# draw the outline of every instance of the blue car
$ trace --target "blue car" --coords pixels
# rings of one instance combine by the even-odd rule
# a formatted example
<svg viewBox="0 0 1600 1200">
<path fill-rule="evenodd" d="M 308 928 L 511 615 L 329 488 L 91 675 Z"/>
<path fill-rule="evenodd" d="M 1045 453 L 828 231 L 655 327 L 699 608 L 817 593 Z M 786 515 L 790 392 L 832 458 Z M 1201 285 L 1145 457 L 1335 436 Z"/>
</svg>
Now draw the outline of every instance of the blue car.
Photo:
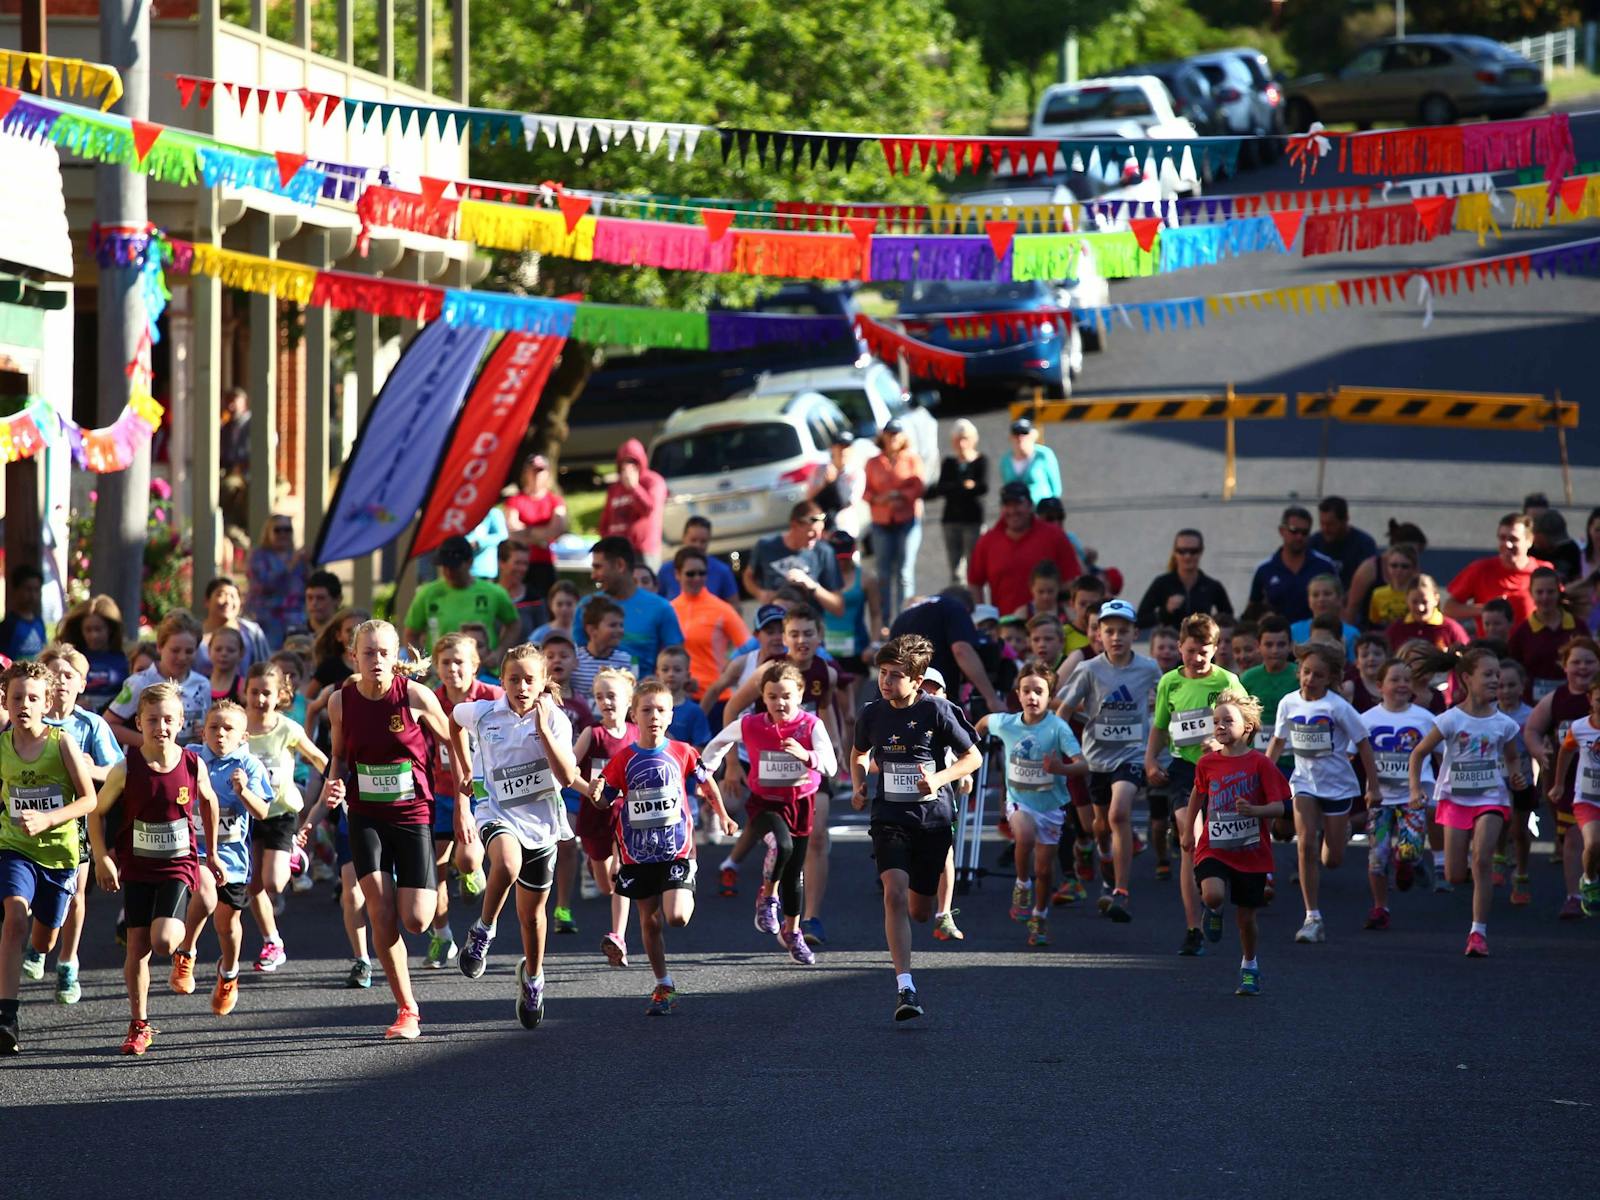
<svg viewBox="0 0 1600 1200">
<path fill-rule="evenodd" d="M 897 311 L 908 335 L 937 347 L 967 353 L 966 374 L 968 388 L 1043 388 L 1050 398 L 1063 398 L 1071 393 L 1071 379 L 1082 367 L 1082 340 L 1076 328 L 1058 314 L 1071 305 L 1052 283 L 1041 281 L 997 283 L 969 281 L 921 281 L 908 284 Z M 985 318 L 984 314 L 1041 314 L 1036 324 Z"/>
</svg>

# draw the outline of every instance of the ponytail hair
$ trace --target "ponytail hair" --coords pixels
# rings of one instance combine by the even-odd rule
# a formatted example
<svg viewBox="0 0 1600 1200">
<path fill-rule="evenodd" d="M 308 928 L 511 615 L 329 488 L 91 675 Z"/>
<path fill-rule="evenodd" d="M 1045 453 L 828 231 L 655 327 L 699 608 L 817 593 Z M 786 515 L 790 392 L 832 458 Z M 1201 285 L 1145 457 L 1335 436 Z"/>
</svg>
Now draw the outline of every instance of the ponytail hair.
<svg viewBox="0 0 1600 1200">
<path fill-rule="evenodd" d="M 360 624 L 355 630 L 351 640 L 352 650 L 364 635 L 376 636 L 386 634 L 393 640 L 397 650 L 394 673 L 409 680 L 424 678 L 431 669 L 431 660 L 420 655 L 416 649 L 407 645 L 402 648 L 408 657 L 402 658 L 399 653 L 402 647 L 397 629 L 387 621 L 379 619 L 368 619 Z"/>
<path fill-rule="evenodd" d="M 1493 662 L 1498 670 L 1500 655 L 1492 649 L 1483 646 L 1447 647 L 1442 649 L 1430 646 L 1428 652 L 1417 654 L 1417 669 L 1429 674 L 1449 671 L 1464 687 L 1467 680 L 1483 662 Z"/>
</svg>

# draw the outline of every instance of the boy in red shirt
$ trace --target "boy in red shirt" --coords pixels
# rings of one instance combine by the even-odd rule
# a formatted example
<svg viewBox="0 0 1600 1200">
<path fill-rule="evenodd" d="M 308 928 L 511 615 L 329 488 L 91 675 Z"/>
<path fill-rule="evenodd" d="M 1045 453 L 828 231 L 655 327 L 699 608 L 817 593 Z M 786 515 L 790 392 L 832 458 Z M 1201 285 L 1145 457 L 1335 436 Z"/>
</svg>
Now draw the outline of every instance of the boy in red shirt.
<svg viewBox="0 0 1600 1200">
<path fill-rule="evenodd" d="M 1241 690 L 1229 689 L 1218 695 L 1213 711 L 1215 750 L 1204 755 L 1197 764 L 1193 797 L 1200 815 L 1194 853 L 1194 874 L 1202 895 L 1204 935 L 1214 944 L 1222 938 L 1224 885 L 1235 906 L 1242 953 L 1238 995 L 1259 995 L 1261 977 L 1257 961 L 1256 910 L 1264 904 L 1267 877 L 1274 869 L 1268 822 L 1283 815 L 1290 794 L 1286 779 L 1271 759 L 1251 747 L 1252 736 L 1261 723 L 1261 703 Z"/>
</svg>

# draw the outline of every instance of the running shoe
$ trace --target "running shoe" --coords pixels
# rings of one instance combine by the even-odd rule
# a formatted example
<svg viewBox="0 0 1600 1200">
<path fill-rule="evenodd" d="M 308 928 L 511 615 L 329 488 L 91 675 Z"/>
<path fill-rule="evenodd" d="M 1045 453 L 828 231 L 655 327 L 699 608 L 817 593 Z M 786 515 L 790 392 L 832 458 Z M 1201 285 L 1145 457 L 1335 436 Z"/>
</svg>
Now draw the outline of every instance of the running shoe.
<svg viewBox="0 0 1600 1200">
<path fill-rule="evenodd" d="M 1178 953 L 1182 956 L 1198 957 L 1206 954 L 1204 939 L 1201 929 L 1192 928 L 1187 930 L 1182 944 Z"/>
<path fill-rule="evenodd" d="M 910 988 L 904 988 L 898 990 L 897 1003 L 894 1013 L 894 1021 L 901 1022 L 924 1016 L 924 1010 L 920 1003 L 916 991 Z"/>
<path fill-rule="evenodd" d="M 1489 951 L 1485 934 L 1475 932 L 1471 932 L 1467 941 L 1464 953 L 1466 957 L 1489 957 Z"/>
<path fill-rule="evenodd" d="M 777 856 L 777 845 L 774 835 L 769 832 L 764 837 L 765 850 L 763 859 L 762 874 L 762 879 L 767 882 L 774 881 Z"/>
<path fill-rule="evenodd" d="M 1416 869 L 1413 863 L 1401 857 L 1395 864 L 1395 883 L 1398 890 L 1402 892 L 1409 891 L 1415 881 Z"/>
<path fill-rule="evenodd" d="M 1129 923 L 1133 918 L 1129 907 L 1130 897 L 1126 892 L 1118 891 L 1113 891 L 1110 904 L 1104 914 L 1114 923 Z"/>
<path fill-rule="evenodd" d="M 1221 907 L 1213 908 L 1202 904 L 1202 930 L 1207 941 L 1214 943 L 1219 943 L 1223 937 L 1224 926 L 1223 911 Z"/>
<path fill-rule="evenodd" d="M 796 964 L 808 966 L 815 964 L 815 955 L 805 940 L 802 934 L 797 930 L 793 932 L 779 931 L 778 939 Z"/>
<path fill-rule="evenodd" d="M 1268 873 L 1264 886 L 1263 899 L 1263 906 L 1270 905 L 1273 901 L 1275 897 L 1275 891 L 1274 880 L 1272 874 Z"/>
<path fill-rule="evenodd" d="M 152 1043 L 157 1031 L 147 1020 L 134 1020 L 130 1022 L 127 1034 L 121 1046 L 121 1054 L 140 1056 L 144 1055 Z"/>
<path fill-rule="evenodd" d="M 801 919 L 799 927 L 808 945 L 815 947 L 826 944 L 825 930 L 822 921 L 816 917 Z"/>
<path fill-rule="evenodd" d="M 938 940 L 944 941 L 957 940 L 964 940 L 964 934 L 957 926 L 954 919 L 959 910 L 953 909 L 950 911 L 936 916 L 933 936 Z"/>
<path fill-rule="evenodd" d="M 676 1003 L 677 995 L 674 987 L 666 985 L 657 985 L 653 990 L 650 1003 L 647 1009 L 647 1015 L 654 1016 L 670 1015 L 674 1012 Z"/>
<path fill-rule="evenodd" d="M 13 1014 L 8 1020 L 0 1018 L 0 1054 L 14 1054 L 21 1052 L 20 1031 L 17 1015 Z"/>
<path fill-rule="evenodd" d="M 319 859 L 313 862 L 310 873 L 313 882 L 332 882 L 338 878 L 335 866 Z"/>
<path fill-rule="evenodd" d="M 1102 881 L 1100 894 L 1096 902 L 1098 912 L 1104 916 L 1108 915 L 1113 902 L 1113 892 L 1110 882 Z"/>
<path fill-rule="evenodd" d="M 626 967 L 628 963 L 626 947 L 623 938 L 614 932 L 608 932 L 601 938 L 601 948 L 609 964 L 613 967 Z"/>
<path fill-rule="evenodd" d="M 1169 881 L 1172 877 L 1172 867 L 1170 862 L 1158 862 L 1155 869 L 1155 879 L 1158 881 Z"/>
<path fill-rule="evenodd" d="M 346 981 L 347 988 L 356 989 L 369 989 L 372 981 L 372 969 L 370 961 L 359 959 L 353 960 Z"/>
<path fill-rule="evenodd" d="M 291 875 L 290 890 L 294 893 L 301 894 L 311 891 L 314 887 L 314 881 L 309 872 Z"/>
<path fill-rule="evenodd" d="M 476 979 L 482 976 L 486 968 L 486 960 L 494 935 L 479 921 L 474 921 L 467 931 L 467 941 L 458 958 L 458 966 L 462 974 L 469 979 Z"/>
<path fill-rule="evenodd" d="M 521 959 L 518 964 L 517 973 L 518 992 L 516 1006 L 516 1016 L 523 1028 L 530 1030 L 537 1028 L 544 1018 L 544 983 L 528 977 L 526 959 Z"/>
<path fill-rule="evenodd" d="M 1050 945 L 1047 918 L 1033 915 L 1028 918 L 1027 925 L 1027 945 L 1031 947 L 1041 947 Z"/>
<path fill-rule="evenodd" d="M 1390 925 L 1390 913 L 1388 909 L 1378 906 L 1374 906 L 1367 915 L 1364 925 L 1365 930 L 1382 931 L 1389 929 Z"/>
<path fill-rule="evenodd" d="M 1075 865 L 1075 875 L 1078 880 L 1085 883 L 1092 880 L 1094 876 L 1094 843 L 1090 841 L 1086 843 L 1074 841 Z"/>
<path fill-rule="evenodd" d="M 1027 920 L 1032 911 L 1032 886 L 1018 882 L 1013 885 L 1009 915 L 1011 920 L 1021 922 Z"/>
<path fill-rule="evenodd" d="M 1261 971 L 1257 968 L 1240 968 L 1240 981 L 1235 994 L 1243 996 L 1252 996 L 1259 995 L 1260 991 Z"/>
<path fill-rule="evenodd" d="M 579 876 L 579 884 L 580 898 L 584 900 L 592 900 L 598 898 L 600 894 L 599 887 L 590 870 L 586 868 L 580 868 Z"/>
<path fill-rule="evenodd" d="M 231 979 L 224 976 L 219 969 L 211 1000 L 211 1009 L 216 1016 L 225 1016 L 233 1012 L 237 1004 L 239 987 L 237 975 Z"/>
<path fill-rule="evenodd" d="M 474 897 L 482 893 L 486 885 L 486 878 L 481 867 L 477 867 L 472 872 L 460 876 L 460 888 L 462 893 L 467 896 Z"/>
<path fill-rule="evenodd" d="M 429 969 L 441 969 L 458 954 L 458 947 L 449 928 L 443 931 L 435 930 L 431 931 L 424 966 Z"/>
<path fill-rule="evenodd" d="M 1321 943 L 1325 942 L 1325 930 L 1323 920 L 1308 915 L 1300 928 L 1295 935 L 1294 939 L 1296 943 L 1306 944 Z"/>
<path fill-rule="evenodd" d="M 1580 897 L 1569 895 L 1565 900 L 1559 912 L 1559 919 L 1565 921 L 1580 920 L 1586 915 Z"/>
<path fill-rule="evenodd" d="M 1600 879 L 1590 879 L 1586 877 L 1580 880 L 1580 899 L 1585 915 L 1595 915 L 1596 911 L 1600 909 Z M 40 955 L 39 960 L 42 974 L 43 955 Z M 40 976 L 28 976 L 35 979 Z"/>
<path fill-rule="evenodd" d="M 195 989 L 193 970 L 193 954 L 175 950 L 172 957 L 172 963 L 169 979 L 169 986 L 174 993 L 185 995 L 192 994 Z"/>
<path fill-rule="evenodd" d="M 774 894 L 758 898 L 755 906 L 754 925 L 759 932 L 766 934 L 777 934 L 780 925 L 781 913 L 779 902 Z"/>
<path fill-rule="evenodd" d="M 24 950 L 21 968 L 21 976 L 24 980 L 35 981 L 43 980 L 46 955 L 27 946 Z"/>
<path fill-rule="evenodd" d="M 738 873 L 736 869 L 731 867 L 724 867 L 720 869 L 719 882 L 719 895 L 723 897 L 732 897 L 738 895 Z"/>
<path fill-rule="evenodd" d="M 254 965 L 254 970 L 266 973 L 274 972 L 287 961 L 287 955 L 281 942 L 265 942 Z"/>
<path fill-rule="evenodd" d="M 420 1013 L 415 1008 L 399 1007 L 394 1021 L 386 1031 L 385 1038 L 389 1040 L 414 1040 L 420 1036 Z"/>
<path fill-rule="evenodd" d="M 57 982 L 56 999 L 58 1003 L 71 1005 L 78 1002 L 81 997 L 81 987 L 79 981 L 78 966 L 71 964 L 57 964 Z"/>
<path fill-rule="evenodd" d="M 1509 900 L 1512 906 L 1525 906 L 1531 903 L 1532 897 L 1529 888 L 1529 876 L 1522 874 L 1514 874 Z"/>
<path fill-rule="evenodd" d="M 1442 872 L 1435 871 L 1433 881 L 1433 890 L 1435 894 L 1451 893 L 1455 890 L 1454 886 Z"/>
<path fill-rule="evenodd" d="M 1070 905 L 1086 898 L 1086 891 L 1081 881 L 1074 878 L 1066 881 L 1056 890 L 1051 899 L 1052 906 L 1059 907 Z"/>
<path fill-rule="evenodd" d="M 1133 855 L 1137 856 L 1145 852 L 1148 847 L 1148 844 L 1144 836 L 1136 829 L 1132 831 L 1133 847 Z"/>
<path fill-rule="evenodd" d="M 576 934 L 580 931 L 570 908 L 557 907 L 554 911 L 554 934 Z"/>
<path fill-rule="evenodd" d="M 1505 869 L 1507 864 L 1507 857 L 1502 853 L 1494 853 L 1492 863 L 1492 886 L 1497 887 L 1505 886 L 1506 881 Z"/>
</svg>

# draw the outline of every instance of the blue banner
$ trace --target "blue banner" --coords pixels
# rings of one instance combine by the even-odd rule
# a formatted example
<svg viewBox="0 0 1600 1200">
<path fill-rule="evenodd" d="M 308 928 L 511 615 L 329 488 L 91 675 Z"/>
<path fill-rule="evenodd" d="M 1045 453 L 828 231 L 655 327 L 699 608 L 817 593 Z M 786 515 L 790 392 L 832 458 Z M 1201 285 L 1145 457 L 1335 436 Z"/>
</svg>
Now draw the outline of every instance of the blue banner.
<svg viewBox="0 0 1600 1200">
<path fill-rule="evenodd" d="M 312 558 L 320 565 L 373 552 L 397 538 L 419 510 L 428 493 L 447 440 L 492 331 L 485 329 L 453 326 L 438 319 L 422 330 L 411 342 L 389 376 L 366 417 L 350 457 L 343 467 L 336 495 L 321 528 Z"/>
</svg>

